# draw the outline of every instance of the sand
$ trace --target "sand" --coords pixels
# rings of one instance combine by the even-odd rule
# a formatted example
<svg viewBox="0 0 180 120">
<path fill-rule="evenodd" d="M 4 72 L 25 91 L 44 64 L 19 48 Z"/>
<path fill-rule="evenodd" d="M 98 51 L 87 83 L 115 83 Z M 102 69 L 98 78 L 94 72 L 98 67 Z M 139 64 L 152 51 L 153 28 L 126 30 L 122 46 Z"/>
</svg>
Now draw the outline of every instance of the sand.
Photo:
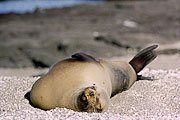
<svg viewBox="0 0 180 120">
<path fill-rule="evenodd" d="M 145 76 L 149 76 L 157 79 L 153 81 L 142 80 L 144 81 L 138 81 L 128 90 L 121 93 L 117 95 L 111 99 L 111 104 L 108 111 L 104 113 L 97 113 L 75 112 L 75 111 L 63 108 L 58 108 L 47 111 L 44 111 L 33 107 L 29 104 L 28 100 L 23 97 L 31 88 L 33 84 L 39 77 L 27 77 L 26 74 L 22 75 L 22 70 L 16 70 L 16 76 L 5 76 L 2 74 L 2 70 L 0 70 L 0 101 L 1 101 L 0 108 L 0 120 L 17 119 L 28 119 L 37 120 L 63 119 L 61 120 L 67 119 L 71 120 L 72 119 L 98 120 L 106 120 L 111 119 L 109 120 L 128 119 L 171 119 L 176 120 L 180 119 L 180 69 L 168 69 L 170 70 L 158 69 L 158 70 L 146 68 L 140 73 Z M 47 69 L 40 70 L 32 69 L 24 69 L 24 73 L 31 73 L 35 74 L 40 73 L 47 71 Z M 11 69 L 8 69 L 8 70 L 10 74 Z"/>
</svg>

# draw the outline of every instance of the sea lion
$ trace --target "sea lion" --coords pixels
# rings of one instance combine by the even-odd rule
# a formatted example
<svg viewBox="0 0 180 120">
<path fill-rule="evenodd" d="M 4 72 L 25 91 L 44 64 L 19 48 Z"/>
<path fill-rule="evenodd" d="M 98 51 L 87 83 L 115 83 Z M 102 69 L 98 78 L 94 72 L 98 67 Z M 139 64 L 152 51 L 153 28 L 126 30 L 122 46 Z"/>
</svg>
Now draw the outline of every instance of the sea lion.
<svg viewBox="0 0 180 120">
<path fill-rule="evenodd" d="M 157 57 L 157 53 L 153 50 L 159 46 L 153 45 L 139 52 L 130 62 L 114 61 L 99 59 L 93 57 L 84 53 L 76 53 L 70 58 L 65 59 L 54 64 L 50 69 L 46 75 L 36 81 L 33 86 L 30 92 L 30 100 L 33 105 L 44 110 L 52 109 L 58 107 L 71 109 L 76 111 L 95 112 L 103 112 L 107 111 L 110 102 L 110 98 L 117 94 L 117 93 L 121 92 L 130 88 L 138 78 L 137 72 L 138 73 L 148 64 Z"/>
</svg>

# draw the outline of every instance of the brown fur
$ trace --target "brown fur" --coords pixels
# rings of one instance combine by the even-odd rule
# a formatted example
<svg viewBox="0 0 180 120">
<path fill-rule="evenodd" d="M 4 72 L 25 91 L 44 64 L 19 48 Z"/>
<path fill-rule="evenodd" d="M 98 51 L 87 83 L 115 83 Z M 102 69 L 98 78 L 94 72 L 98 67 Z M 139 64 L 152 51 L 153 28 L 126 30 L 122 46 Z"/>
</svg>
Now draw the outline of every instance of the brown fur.
<svg viewBox="0 0 180 120">
<path fill-rule="evenodd" d="M 58 62 L 52 66 L 47 74 L 35 82 L 30 93 L 30 99 L 33 105 L 42 109 L 47 110 L 52 109 L 57 107 L 66 108 L 72 109 L 77 111 L 96 112 L 103 112 L 107 111 L 110 102 L 110 98 L 118 93 L 128 89 L 132 86 L 137 79 L 137 75 L 135 70 L 135 61 L 138 61 L 138 66 L 140 65 L 143 67 L 148 63 L 154 59 L 154 55 L 152 55 L 153 58 L 149 57 L 149 53 L 155 53 L 150 51 L 156 48 L 154 47 L 149 47 L 153 49 L 147 49 L 139 54 L 138 53 L 138 57 L 133 58 L 133 59 L 130 63 L 126 62 L 116 61 L 109 61 L 97 59 L 83 53 L 78 53 L 73 55 L 72 57 Z M 141 56 L 146 62 L 141 62 Z M 142 69 L 141 67 L 138 68 L 138 71 Z M 145 57 L 147 53 L 148 57 Z"/>
</svg>

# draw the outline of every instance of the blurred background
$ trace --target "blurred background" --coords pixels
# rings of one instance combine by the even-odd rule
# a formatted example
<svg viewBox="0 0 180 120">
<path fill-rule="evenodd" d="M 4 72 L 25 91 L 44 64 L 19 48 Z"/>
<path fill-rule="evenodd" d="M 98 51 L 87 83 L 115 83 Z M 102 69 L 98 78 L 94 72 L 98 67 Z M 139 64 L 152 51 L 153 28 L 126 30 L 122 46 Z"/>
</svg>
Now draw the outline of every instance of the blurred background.
<svg viewBox="0 0 180 120">
<path fill-rule="evenodd" d="M 19 13 L 34 12 L 37 8 L 41 9 L 54 8 L 59 8 L 81 4 L 98 4 L 103 3 L 106 1 L 104 0 L 0 0 L 1 1 L 0 8 L 0 12 L 3 13 L 14 12 Z"/>
<path fill-rule="evenodd" d="M 46 68 L 51 66 L 54 62 L 70 56 L 76 52 L 84 52 L 93 56 L 110 59 L 117 59 L 128 60 L 141 49 L 153 44 L 158 44 L 159 46 L 158 52 L 160 56 L 158 61 L 154 63 L 154 68 L 176 68 L 180 66 L 180 54 L 179 31 L 179 0 L 0 0 L 0 68 L 25 68 L 29 67 L 38 68 Z"/>
</svg>

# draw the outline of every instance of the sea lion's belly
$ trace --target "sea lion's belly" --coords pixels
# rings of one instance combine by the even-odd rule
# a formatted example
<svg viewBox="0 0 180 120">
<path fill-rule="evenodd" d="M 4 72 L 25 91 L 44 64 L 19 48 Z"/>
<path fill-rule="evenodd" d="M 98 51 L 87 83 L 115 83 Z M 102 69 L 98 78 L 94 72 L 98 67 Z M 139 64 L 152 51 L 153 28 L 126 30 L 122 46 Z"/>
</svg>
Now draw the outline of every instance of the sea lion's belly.
<svg viewBox="0 0 180 120">
<path fill-rule="evenodd" d="M 125 62 L 115 61 L 107 61 L 103 60 L 102 62 L 101 60 L 101 63 L 104 67 L 106 71 L 108 71 L 109 74 L 111 79 L 112 86 L 112 90 L 111 97 L 112 97 L 118 93 L 128 89 L 132 86 L 137 79 L 137 76 L 134 70 L 131 65 Z"/>
<path fill-rule="evenodd" d="M 43 78 L 42 78 L 35 83 L 32 90 L 32 97 L 37 98 L 33 101 L 36 103 L 44 109 L 49 109 L 57 107 L 60 107 L 73 108 L 74 101 L 75 101 L 73 96 L 80 90 L 87 87 L 95 85 L 95 86 L 100 87 L 106 91 L 109 97 L 110 96 L 111 96 L 112 89 L 111 82 L 110 78 L 106 72 L 103 67 L 98 64 L 89 62 L 85 63 L 81 62 L 72 62 L 65 61 L 57 63 Z M 42 100 L 40 96 L 43 96 L 43 102 Z M 48 104 L 48 105 L 45 104 L 49 103 Z"/>
</svg>

